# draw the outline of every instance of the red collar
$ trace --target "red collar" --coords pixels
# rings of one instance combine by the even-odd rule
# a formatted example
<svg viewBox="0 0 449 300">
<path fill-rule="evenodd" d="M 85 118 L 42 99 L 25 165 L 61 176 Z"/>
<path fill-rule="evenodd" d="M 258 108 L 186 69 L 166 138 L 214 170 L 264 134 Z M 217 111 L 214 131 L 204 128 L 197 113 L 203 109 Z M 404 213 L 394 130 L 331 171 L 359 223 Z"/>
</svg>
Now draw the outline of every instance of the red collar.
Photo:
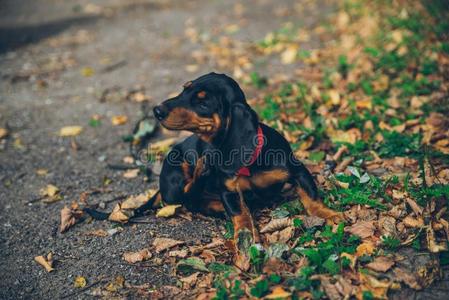
<svg viewBox="0 0 449 300">
<path fill-rule="evenodd" d="M 261 152 L 264 142 L 264 136 L 262 130 L 262 129 L 259 124 L 257 131 L 257 145 L 254 151 L 250 161 L 248 165 L 242 167 L 236 172 L 236 176 L 245 176 L 247 177 L 252 176 L 248 167 L 252 165 L 257 159 Z"/>
</svg>

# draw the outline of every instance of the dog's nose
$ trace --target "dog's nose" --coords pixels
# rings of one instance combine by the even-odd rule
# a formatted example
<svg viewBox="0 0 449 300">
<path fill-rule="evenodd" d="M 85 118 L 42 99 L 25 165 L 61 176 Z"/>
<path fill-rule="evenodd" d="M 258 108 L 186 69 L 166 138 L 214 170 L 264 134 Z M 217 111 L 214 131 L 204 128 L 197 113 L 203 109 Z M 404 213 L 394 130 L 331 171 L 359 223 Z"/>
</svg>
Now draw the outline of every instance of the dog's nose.
<svg viewBox="0 0 449 300">
<path fill-rule="evenodd" d="M 159 106 L 154 107 L 153 112 L 154 112 L 154 116 L 160 121 L 161 121 L 167 117 L 168 113 L 167 109 L 163 106 L 161 105 L 157 105 Z"/>
</svg>

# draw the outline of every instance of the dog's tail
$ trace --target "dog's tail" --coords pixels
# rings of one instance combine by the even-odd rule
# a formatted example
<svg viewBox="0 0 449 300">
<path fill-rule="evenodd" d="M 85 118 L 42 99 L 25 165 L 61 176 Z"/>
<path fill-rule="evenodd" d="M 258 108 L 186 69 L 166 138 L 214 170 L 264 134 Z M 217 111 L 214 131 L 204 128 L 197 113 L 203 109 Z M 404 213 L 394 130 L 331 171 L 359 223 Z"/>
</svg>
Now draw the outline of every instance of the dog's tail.
<svg viewBox="0 0 449 300">
<path fill-rule="evenodd" d="M 139 207 L 134 210 L 132 216 L 134 217 L 132 218 L 142 216 L 146 211 L 150 210 L 156 206 L 161 202 L 161 195 L 159 189 L 146 203 Z M 104 220 L 108 219 L 111 213 L 102 212 L 91 208 L 85 207 L 83 211 L 96 220 Z"/>
</svg>

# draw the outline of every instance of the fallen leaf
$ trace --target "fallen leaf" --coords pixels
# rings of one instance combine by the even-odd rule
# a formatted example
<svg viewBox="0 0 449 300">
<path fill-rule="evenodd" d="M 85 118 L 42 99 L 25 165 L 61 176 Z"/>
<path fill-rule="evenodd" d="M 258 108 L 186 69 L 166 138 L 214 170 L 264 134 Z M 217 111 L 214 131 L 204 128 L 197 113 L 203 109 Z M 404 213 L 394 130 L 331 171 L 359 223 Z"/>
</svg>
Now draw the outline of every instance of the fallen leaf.
<svg viewBox="0 0 449 300">
<path fill-rule="evenodd" d="M 295 62 L 297 56 L 298 50 L 297 46 L 289 46 L 287 49 L 282 52 L 281 56 L 281 60 L 282 64 L 291 64 L 294 62 Z"/>
<path fill-rule="evenodd" d="M 167 238 L 155 238 L 153 242 L 153 246 L 155 247 L 155 251 L 158 253 L 159 253 L 167 249 L 169 249 L 175 247 L 175 246 L 184 244 L 186 242 Z"/>
<path fill-rule="evenodd" d="M 118 116 L 113 116 L 111 119 L 111 123 L 115 126 L 123 125 L 127 123 L 128 119 L 129 118 L 125 115 L 116 115 Z"/>
<path fill-rule="evenodd" d="M 282 286 L 275 286 L 270 294 L 267 295 L 263 298 L 268 299 L 283 299 L 287 298 L 291 296 L 291 293 L 289 292 L 284 290 Z"/>
<path fill-rule="evenodd" d="M 105 289 L 110 292 L 116 292 L 124 287 L 125 282 L 125 278 L 123 276 L 119 275 L 112 280 L 112 281 L 108 283 Z"/>
<path fill-rule="evenodd" d="M 48 174 L 48 170 L 46 169 L 37 169 L 36 172 L 37 175 L 42 176 L 46 176 Z"/>
<path fill-rule="evenodd" d="M 152 257 L 152 255 L 149 249 L 145 248 L 136 252 L 125 252 L 123 255 L 123 259 L 129 263 L 134 263 L 146 260 Z"/>
<path fill-rule="evenodd" d="M 136 178 L 138 175 L 140 171 L 140 169 L 131 169 L 129 170 L 128 170 L 123 173 L 123 177 L 129 179 Z"/>
<path fill-rule="evenodd" d="M 188 273 L 194 271 L 209 272 L 209 271 L 206 266 L 204 261 L 202 259 L 195 257 L 189 257 L 191 258 L 184 259 L 178 262 L 177 266 L 176 264 L 176 269 L 184 273 Z"/>
<path fill-rule="evenodd" d="M 116 205 L 110 215 L 108 219 L 115 222 L 126 223 L 130 218 L 134 216 L 134 210 L 138 208 L 147 203 L 150 198 L 157 192 L 157 190 L 151 189 L 146 192 L 137 195 L 133 195 L 129 197 L 123 202 Z"/>
<path fill-rule="evenodd" d="M 81 70 L 81 75 L 85 77 L 90 77 L 94 75 L 95 73 L 95 71 L 90 67 L 83 67 Z"/>
<path fill-rule="evenodd" d="M 375 249 L 373 243 L 369 242 L 363 242 L 363 243 L 356 247 L 356 256 L 359 257 L 363 256 L 364 255 L 369 255 L 373 254 Z"/>
<path fill-rule="evenodd" d="M 329 279 L 329 278 L 322 276 L 321 277 L 321 285 L 323 288 L 326 294 L 330 300 L 338 300 L 343 299 L 338 290 L 336 284 L 332 284 Z"/>
<path fill-rule="evenodd" d="M 82 288 L 86 286 L 87 282 L 85 278 L 86 277 L 81 276 L 77 276 L 75 279 L 74 283 L 74 287 L 77 288 Z"/>
<path fill-rule="evenodd" d="M 36 256 L 34 259 L 37 263 L 44 267 L 47 272 L 51 272 L 55 270 L 54 269 L 52 266 L 53 262 L 52 261 L 52 255 L 53 254 L 49 253 L 46 258 L 43 256 Z"/>
<path fill-rule="evenodd" d="M 64 232 L 75 224 L 79 220 L 83 213 L 82 211 L 72 209 L 66 206 L 64 206 L 60 213 L 61 216 L 60 231 L 62 233 Z"/>
<path fill-rule="evenodd" d="M 80 134 L 82 132 L 83 128 L 80 126 L 68 126 L 61 128 L 59 132 L 59 136 L 63 137 L 76 136 Z"/>
<path fill-rule="evenodd" d="M 406 227 L 415 228 L 419 228 L 424 226 L 424 221 L 421 217 L 417 218 L 414 217 L 410 215 L 407 215 L 402 221 Z"/>
<path fill-rule="evenodd" d="M 109 235 L 108 232 L 103 229 L 97 229 L 99 230 L 94 230 L 86 233 L 86 235 L 90 236 L 105 237 Z"/>
<path fill-rule="evenodd" d="M 416 203 L 416 201 L 408 197 L 405 197 L 406 202 L 407 202 L 412 209 L 413 211 L 417 216 L 421 216 L 423 211 L 423 208 Z"/>
<path fill-rule="evenodd" d="M 366 267 L 371 269 L 375 271 L 381 272 L 385 272 L 389 270 L 394 264 L 394 261 L 390 258 L 383 256 L 379 256 L 381 257 L 376 257 L 373 262 L 367 264 Z"/>
<path fill-rule="evenodd" d="M 388 281 L 385 280 L 381 281 L 370 275 L 366 274 L 360 273 L 360 277 L 361 285 L 360 293 L 362 293 L 362 291 L 370 291 L 375 299 L 387 299 L 387 292 L 391 285 Z M 357 299 L 363 299 L 362 295 L 358 295 Z"/>
<path fill-rule="evenodd" d="M 156 217 L 162 217 L 166 218 L 175 215 L 176 213 L 177 208 L 181 207 L 183 205 L 167 205 L 162 208 L 156 213 Z"/>
<path fill-rule="evenodd" d="M 300 218 L 303 222 L 303 226 L 307 229 L 324 225 L 325 221 L 325 219 L 319 217 L 313 216 L 303 216 Z"/>
<path fill-rule="evenodd" d="M 260 232 L 263 233 L 268 233 L 280 230 L 285 228 L 291 225 L 292 224 L 290 219 L 287 216 L 286 218 L 274 219 L 273 219 L 266 225 L 262 228 Z"/>
<path fill-rule="evenodd" d="M 428 226 L 426 230 L 426 237 L 428 250 L 433 253 L 437 253 L 443 251 L 447 251 L 448 247 L 446 242 L 438 243 L 437 242 L 435 236 L 435 232 L 433 231 L 432 226 Z"/>
<path fill-rule="evenodd" d="M 41 189 L 40 191 L 40 195 L 43 197 L 53 197 L 59 193 L 59 188 L 54 185 L 50 184 L 49 183 L 46 187 Z"/>
<path fill-rule="evenodd" d="M 359 221 L 357 222 L 351 226 L 345 228 L 345 231 L 350 232 L 350 233 L 358 236 L 363 239 L 373 236 L 375 230 L 374 221 Z"/>
<path fill-rule="evenodd" d="M 295 230 L 294 227 L 290 226 L 289 226 L 279 232 L 279 242 L 285 243 L 290 240 L 293 236 Z"/>
<path fill-rule="evenodd" d="M 8 134 L 8 130 L 4 128 L 1 128 L 0 126 L 0 139 L 1 139 L 5 138 Z"/>
<path fill-rule="evenodd" d="M 183 283 L 183 288 L 186 289 L 188 289 L 194 286 L 198 280 L 199 272 L 195 272 L 189 276 L 178 279 Z"/>
<path fill-rule="evenodd" d="M 170 257 L 176 257 L 183 258 L 187 257 L 188 253 L 188 251 L 186 250 L 172 250 L 174 251 L 169 251 L 168 254 Z"/>
</svg>

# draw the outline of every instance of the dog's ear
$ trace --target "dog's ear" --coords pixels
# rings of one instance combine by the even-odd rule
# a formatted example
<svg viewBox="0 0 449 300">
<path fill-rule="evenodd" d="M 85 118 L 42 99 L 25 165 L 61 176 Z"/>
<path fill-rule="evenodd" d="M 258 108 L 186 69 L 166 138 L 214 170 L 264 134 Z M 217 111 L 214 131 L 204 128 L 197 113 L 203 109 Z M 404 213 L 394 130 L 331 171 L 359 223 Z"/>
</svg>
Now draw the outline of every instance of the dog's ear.
<svg viewBox="0 0 449 300">
<path fill-rule="evenodd" d="M 249 106 L 246 102 L 236 101 L 238 102 L 232 104 L 229 109 L 229 123 L 224 141 L 220 148 L 223 157 L 222 170 L 229 175 L 233 175 L 242 167 L 249 163 L 257 145 L 257 132 L 259 124 L 257 115 Z"/>
</svg>

